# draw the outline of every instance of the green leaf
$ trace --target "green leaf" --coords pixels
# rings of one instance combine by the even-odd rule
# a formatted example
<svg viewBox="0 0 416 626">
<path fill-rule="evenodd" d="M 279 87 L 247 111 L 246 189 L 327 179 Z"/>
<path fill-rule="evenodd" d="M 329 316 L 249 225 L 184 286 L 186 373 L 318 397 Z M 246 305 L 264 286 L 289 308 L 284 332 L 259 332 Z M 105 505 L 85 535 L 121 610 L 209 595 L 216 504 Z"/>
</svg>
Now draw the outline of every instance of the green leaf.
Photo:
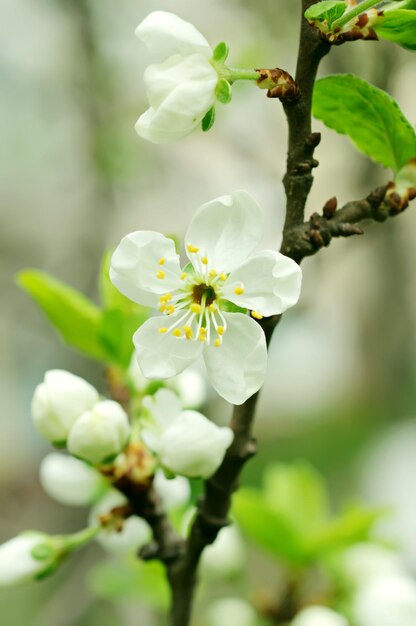
<svg viewBox="0 0 416 626">
<path fill-rule="evenodd" d="M 347 6 L 344 2 L 328 0 L 324 0 L 313 5 L 305 12 L 305 18 L 311 21 L 327 21 L 329 27 L 331 27 L 333 21 L 334 21 L 340 17 L 345 13 Z"/>
<path fill-rule="evenodd" d="M 275 464 L 267 468 L 265 475 L 265 497 L 267 502 L 272 509 L 287 519 L 300 535 L 307 536 L 323 526 L 329 518 L 329 502 L 325 481 L 318 471 L 306 462 L 300 461 L 290 464 Z"/>
<path fill-rule="evenodd" d="M 99 333 L 101 341 L 112 361 L 123 367 L 128 367 L 134 350 L 133 340 L 132 339 L 133 335 L 140 325 L 144 323 L 148 316 L 146 310 L 136 313 L 131 313 L 116 309 L 108 309 L 103 311 L 102 321 Z"/>
<path fill-rule="evenodd" d="M 212 127 L 215 121 L 215 106 L 213 106 L 206 114 L 203 119 L 201 123 L 201 127 L 204 132 L 205 132 L 209 131 Z"/>
<path fill-rule="evenodd" d="M 229 52 L 229 47 L 227 43 L 225 42 L 220 42 L 215 48 L 213 54 L 213 61 L 217 62 L 218 63 L 224 63 L 226 60 L 228 56 Z"/>
<path fill-rule="evenodd" d="M 416 134 L 412 126 L 402 113 L 396 101 L 384 91 L 353 75 L 346 74 L 328 76 L 316 82 L 314 91 L 313 108 L 314 116 L 339 133 L 348 135 L 358 149 L 375 161 L 396 171 L 400 170 L 403 165 L 416 156 Z"/>
<path fill-rule="evenodd" d="M 100 330 L 102 319 L 102 312 L 81 293 L 43 272 L 35 270 L 24 270 L 17 277 L 18 284 L 29 293 L 67 344 L 87 355 L 105 362 L 109 356 L 101 341 Z"/>
<path fill-rule="evenodd" d="M 225 79 L 221 78 L 218 82 L 215 89 L 215 95 L 218 101 L 223 104 L 227 104 L 231 101 L 232 97 L 232 88 L 230 83 Z"/>
<path fill-rule="evenodd" d="M 221 308 L 226 312 L 230 312 L 234 313 L 238 312 L 243 314 L 247 313 L 247 309 L 241 307 L 228 300 L 222 300 L 221 303 Z"/>
<path fill-rule="evenodd" d="M 256 543 L 260 547 L 273 556 L 291 563 L 297 564 L 302 562 L 304 558 L 303 552 L 296 535 L 287 520 L 269 506 L 260 492 L 254 489 L 246 488 L 236 493 L 234 497 L 232 513 L 243 533 Z"/>
<path fill-rule="evenodd" d="M 373 26 L 378 36 L 396 43 L 408 49 L 416 50 L 416 11 L 412 10 L 391 10 L 384 13 Z"/>
<path fill-rule="evenodd" d="M 169 605 L 169 590 L 163 565 L 159 562 L 154 561 L 146 563 L 135 559 L 131 561 L 114 561 L 101 564 L 90 571 L 88 578 L 89 586 L 96 595 L 115 601 L 139 601 L 157 610 L 166 611 Z"/>
</svg>

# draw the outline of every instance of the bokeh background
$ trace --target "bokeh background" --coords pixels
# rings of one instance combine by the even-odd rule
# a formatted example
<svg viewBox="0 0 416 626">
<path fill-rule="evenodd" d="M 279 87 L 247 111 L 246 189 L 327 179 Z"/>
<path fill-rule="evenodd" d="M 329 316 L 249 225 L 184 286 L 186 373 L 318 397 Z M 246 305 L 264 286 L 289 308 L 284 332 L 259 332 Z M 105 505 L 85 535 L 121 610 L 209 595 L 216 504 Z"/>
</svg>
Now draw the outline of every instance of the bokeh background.
<svg viewBox="0 0 416 626">
<path fill-rule="evenodd" d="M 2 0 L 0 27 L 0 207 L 1 348 L 0 359 L 0 542 L 29 527 L 52 532 L 74 531 L 85 522 L 85 512 L 54 504 L 41 490 L 37 473 L 39 462 L 47 448 L 30 422 L 30 396 L 47 368 L 69 369 L 104 389 L 101 368 L 64 346 L 30 299 L 15 284 L 15 274 L 25 267 L 41 268 L 95 298 L 101 256 L 131 230 L 150 229 L 181 236 L 194 210 L 203 202 L 241 187 L 251 192 L 265 210 L 265 247 L 276 247 L 284 212 L 283 179 L 287 133 L 282 107 L 248 84 L 236 84 L 232 105 L 218 107 L 217 120 L 210 134 L 196 133 L 176 145 L 157 147 L 138 138 L 133 129 L 136 118 L 146 107 L 142 76 L 147 54 L 133 35 L 135 26 L 153 9 L 171 10 L 195 24 L 213 45 L 224 39 L 230 46 L 230 64 L 243 67 L 282 67 L 294 73 L 298 25 L 298 3 L 279 0 L 238 0 L 199 2 L 192 0 Z M 299 306 L 285 316 L 273 339 L 267 382 L 260 402 L 257 427 L 260 453 L 245 470 L 245 483 L 259 484 L 263 467 L 271 460 L 308 459 L 327 476 L 335 502 L 351 498 L 391 506 L 391 514 L 380 531 L 398 544 L 416 573 L 416 392 L 416 298 L 415 285 L 416 215 L 412 208 L 384 225 L 368 224 L 365 236 L 334 242 L 329 249 L 304 262 L 304 288 Z M 93 595 L 84 574 L 102 555 L 97 546 L 81 554 L 50 581 L 23 589 L 0 592 L 0 614 L 8 626 L 99 626 L 137 624 L 138 609 L 133 601 L 114 605 Z M 360 42 L 337 48 L 323 61 L 320 73 L 353 72 L 392 93 L 409 119 L 415 121 L 416 58 L 390 43 Z M 354 151 L 348 140 L 314 123 L 324 136 L 316 154 L 320 162 L 307 212 L 318 210 L 335 194 L 340 203 L 363 196 L 390 176 Z M 230 409 L 214 398 L 205 409 L 211 416 L 226 422 Z"/>
</svg>

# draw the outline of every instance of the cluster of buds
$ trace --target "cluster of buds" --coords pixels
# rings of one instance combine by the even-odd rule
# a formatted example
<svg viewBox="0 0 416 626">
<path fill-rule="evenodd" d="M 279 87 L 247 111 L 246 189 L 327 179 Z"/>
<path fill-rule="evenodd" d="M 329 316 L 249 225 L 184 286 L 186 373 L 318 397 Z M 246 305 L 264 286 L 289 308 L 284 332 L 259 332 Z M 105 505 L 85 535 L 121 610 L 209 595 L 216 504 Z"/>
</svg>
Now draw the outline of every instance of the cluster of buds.
<svg viewBox="0 0 416 626">
<path fill-rule="evenodd" d="M 383 11 L 373 7 L 361 11 L 355 10 L 360 5 L 354 0 L 347 0 L 344 2 L 322 2 L 314 5 L 304 14 L 310 24 L 318 29 L 323 39 L 328 42 L 336 45 L 349 41 L 353 41 L 361 39 L 366 40 L 377 40 L 378 38 L 373 26 L 384 16 Z M 319 10 L 320 6 L 323 7 L 321 13 Z M 350 13 L 351 15 L 350 19 L 347 19 Z"/>
</svg>

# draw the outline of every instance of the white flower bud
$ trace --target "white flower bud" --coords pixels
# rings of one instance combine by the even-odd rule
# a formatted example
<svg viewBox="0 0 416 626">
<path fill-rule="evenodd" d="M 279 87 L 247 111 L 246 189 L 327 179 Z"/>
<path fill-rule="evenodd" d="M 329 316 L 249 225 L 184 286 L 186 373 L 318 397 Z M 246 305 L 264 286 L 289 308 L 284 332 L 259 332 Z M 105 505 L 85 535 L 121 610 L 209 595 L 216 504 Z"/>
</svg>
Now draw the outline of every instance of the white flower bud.
<svg viewBox="0 0 416 626">
<path fill-rule="evenodd" d="M 389 575 L 400 575 L 405 574 L 405 569 L 404 564 L 400 556 L 391 550 L 375 544 L 369 543 L 356 544 L 345 551 L 342 558 L 342 562 L 343 572 L 352 583 L 359 586 L 367 583 L 371 580 Z"/>
<path fill-rule="evenodd" d="M 202 567 L 204 572 L 209 575 L 216 578 L 229 578 L 234 576 L 240 572 L 244 565 L 246 558 L 246 551 L 245 546 L 240 534 L 235 526 L 229 526 L 221 529 L 214 543 L 205 548 L 202 557 Z"/>
<path fill-rule="evenodd" d="M 64 445 L 71 427 L 77 418 L 86 411 L 90 410 L 99 399 L 98 393 L 95 388 L 81 378 L 63 370 L 51 370 L 45 373 L 44 382 L 36 387 L 32 401 L 32 414 L 35 427 L 48 440 L 57 445 Z"/>
<path fill-rule="evenodd" d="M 49 570 L 54 564 L 57 556 L 56 551 L 48 535 L 36 532 L 26 532 L 8 541 L 0 546 L 0 587 L 13 586 L 25 583 L 35 579 L 41 576 Z"/>
<path fill-rule="evenodd" d="M 231 624 L 235 624 L 239 626 L 254 626 L 258 623 L 256 613 L 252 606 L 244 600 L 240 598 L 224 598 L 213 603 L 210 607 L 206 614 L 204 622 L 204 626 L 225 626 Z"/>
<path fill-rule="evenodd" d="M 161 429 L 161 433 L 156 433 L 151 429 L 142 431 L 144 440 L 154 451 L 158 455 L 161 465 L 171 472 L 190 477 L 198 477 L 207 478 L 213 474 L 222 462 L 226 451 L 233 439 L 233 431 L 227 427 L 219 427 L 197 411 L 183 411 L 176 416 L 167 427 Z"/>
<path fill-rule="evenodd" d="M 50 453 L 43 460 L 40 467 L 40 481 L 43 488 L 48 495 L 56 501 L 66 505 L 75 506 L 88 506 L 98 499 L 108 487 L 108 484 L 101 474 L 85 463 L 73 457 L 57 453 Z"/>
<path fill-rule="evenodd" d="M 168 381 L 171 387 L 178 392 L 183 407 L 189 409 L 197 409 L 203 405 L 207 398 L 207 387 L 205 379 L 200 371 L 192 367 L 185 370 L 175 377 Z"/>
<path fill-rule="evenodd" d="M 347 619 L 342 615 L 326 607 L 318 606 L 311 606 L 300 611 L 291 623 L 291 626 L 349 626 Z"/>
<path fill-rule="evenodd" d="M 139 549 L 151 540 L 151 530 L 146 521 L 136 516 L 131 516 L 123 522 L 123 526 L 121 531 L 112 530 L 103 528 L 103 531 L 97 536 L 96 540 L 104 549 L 113 554 L 120 556 L 137 553 Z M 110 513 L 113 508 L 120 507 L 129 503 L 123 494 L 112 488 L 90 511 L 89 524 L 93 526 L 100 522 L 100 516 Z"/>
<path fill-rule="evenodd" d="M 130 427 L 127 414 L 117 402 L 108 400 L 97 403 L 92 410 L 85 413 L 78 418 L 70 430 L 68 438 L 68 448 L 71 453 L 93 464 L 99 464 L 111 459 L 124 450 L 128 442 L 130 434 Z"/>
<path fill-rule="evenodd" d="M 172 479 L 166 478 L 164 472 L 160 470 L 155 474 L 154 483 L 154 487 L 161 499 L 166 510 L 172 510 L 180 507 L 188 502 L 191 494 L 189 482 L 186 478 L 179 476 Z"/>
<path fill-rule="evenodd" d="M 357 626 L 414 626 L 416 622 L 416 583 L 412 578 L 403 575 L 399 576 L 392 575 L 372 580 L 358 589 L 354 604 L 354 616 Z"/>
</svg>

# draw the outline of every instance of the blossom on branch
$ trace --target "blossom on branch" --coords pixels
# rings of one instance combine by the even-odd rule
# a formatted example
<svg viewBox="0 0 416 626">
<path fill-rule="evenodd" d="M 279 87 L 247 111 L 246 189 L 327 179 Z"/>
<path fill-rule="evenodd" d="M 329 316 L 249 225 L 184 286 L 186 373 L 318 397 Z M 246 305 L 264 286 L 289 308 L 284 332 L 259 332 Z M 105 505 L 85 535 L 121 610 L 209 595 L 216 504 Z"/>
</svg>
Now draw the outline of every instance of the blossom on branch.
<svg viewBox="0 0 416 626">
<path fill-rule="evenodd" d="M 114 285 L 131 300 L 159 309 L 162 315 L 148 319 L 133 336 L 139 366 L 146 377 L 152 379 L 165 379 L 177 375 L 203 354 L 210 382 L 218 393 L 231 403 L 241 404 L 261 387 L 264 381 L 267 362 L 267 352 L 264 332 L 256 320 L 281 313 L 296 303 L 300 295 L 301 270 L 294 261 L 277 252 L 270 250 L 252 254 L 263 234 L 261 209 L 247 192 L 237 191 L 231 195 L 218 198 L 200 207 L 194 216 L 185 237 L 186 253 L 190 263 L 182 270 L 174 242 L 155 231 L 137 231 L 126 236 L 114 252 L 111 263 L 110 277 Z"/>
<path fill-rule="evenodd" d="M 145 43 L 154 59 L 163 62 L 147 66 L 144 76 L 150 108 L 138 120 L 135 127 L 140 136 L 154 143 L 165 143 L 177 140 L 191 133 L 201 122 L 215 102 L 215 90 L 218 80 L 218 74 L 210 62 L 213 55 L 213 51 L 203 35 L 191 24 L 171 13 L 160 11 L 155 11 L 146 17 L 136 29 L 136 36 Z"/>
</svg>

